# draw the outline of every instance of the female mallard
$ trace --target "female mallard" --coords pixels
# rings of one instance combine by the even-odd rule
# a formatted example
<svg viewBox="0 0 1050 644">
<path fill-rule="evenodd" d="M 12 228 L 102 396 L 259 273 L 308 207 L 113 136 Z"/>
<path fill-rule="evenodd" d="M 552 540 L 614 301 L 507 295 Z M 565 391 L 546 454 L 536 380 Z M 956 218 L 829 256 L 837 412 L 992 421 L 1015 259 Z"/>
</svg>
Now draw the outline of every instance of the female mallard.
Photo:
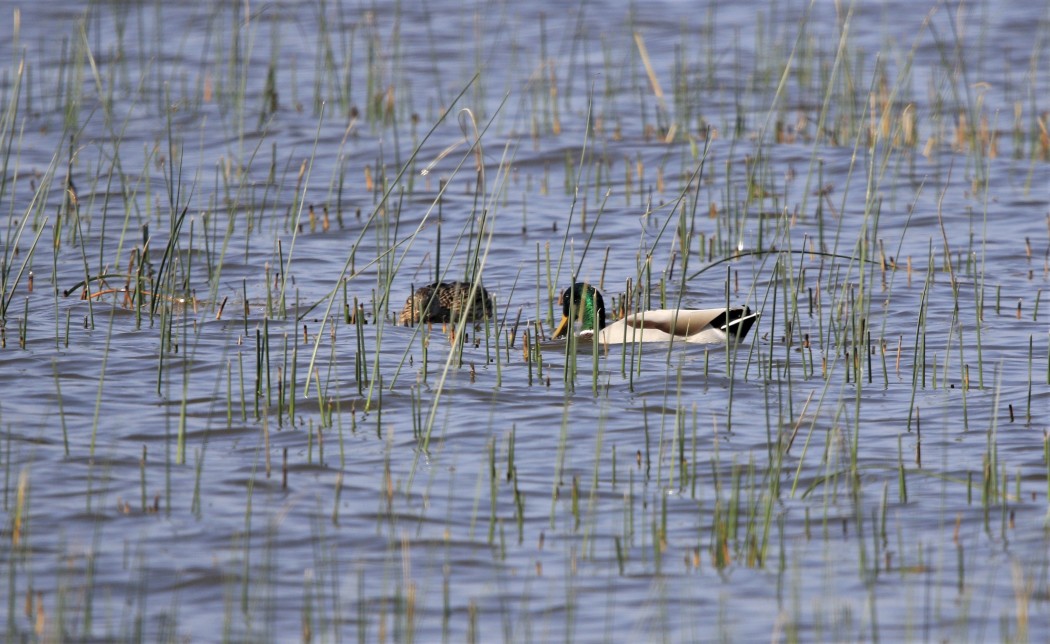
<svg viewBox="0 0 1050 644">
<path fill-rule="evenodd" d="M 427 323 L 445 323 L 458 321 L 465 311 L 467 321 L 488 317 L 495 309 L 491 296 L 481 285 L 477 285 L 472 304 L 469 300 L 473 284 L 466 282 L 455 281 L 453 282 L 435 282 L 417 289 L 407 300 L 398 317 L 399 323 L 403 325 L 414 325 L 421 321 Z"/>
<path fill-rule="evenodd" d="M 566 333 L 571 317 L 581 323 L 580 339 L 587 341 L 597 332 L 599 342 L 606 345 L 640 342 L 655 342 L 682 341 L 690 343 L 718 343 L 743 339 L 758 318 L 758 313 L 751 311 L 747 306 L 727 308 L 703 309 L 672 309 L 652 310 L 630 314 L 610 326 L 606 326 L 604 301 L 600 292 L 589 284 L 578 282 L 561 294 L 559 301 L 563 309 L 563 318 L 554 333 L 554 339 Z"/>
</svg>

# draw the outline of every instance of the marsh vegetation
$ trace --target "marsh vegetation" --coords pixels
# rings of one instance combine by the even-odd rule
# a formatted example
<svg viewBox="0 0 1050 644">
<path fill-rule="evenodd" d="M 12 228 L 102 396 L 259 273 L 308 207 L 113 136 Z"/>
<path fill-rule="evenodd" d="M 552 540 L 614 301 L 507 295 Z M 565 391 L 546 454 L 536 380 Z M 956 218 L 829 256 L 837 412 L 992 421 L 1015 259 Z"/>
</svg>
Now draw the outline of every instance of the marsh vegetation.
<svg viewBox="0 0 1050 644">
<path fill-rule="evenodd" d="M 0 551 L 5 639 L 484 641 L 1045 640 L 1050 634 L 1048 573 L 1050 344 L 1042 293 L 1050 283 L 1050 10 L 1038 3 L 725 3 L 627 5 L 422 2 L 385 5 L 324 1 L 269 3 L 40 3 L 4 8 L 0 29 Z M 551 344 L 561 290 L 582 280 L 604 292 L 610 317 L 653 308 L 748 306 L 762 315 L 741 344 Z M 493 299 L 488 318 L 402 326 L 399 313 L 413 290 L 436 281 L 483 284 Z"/>
</svg>

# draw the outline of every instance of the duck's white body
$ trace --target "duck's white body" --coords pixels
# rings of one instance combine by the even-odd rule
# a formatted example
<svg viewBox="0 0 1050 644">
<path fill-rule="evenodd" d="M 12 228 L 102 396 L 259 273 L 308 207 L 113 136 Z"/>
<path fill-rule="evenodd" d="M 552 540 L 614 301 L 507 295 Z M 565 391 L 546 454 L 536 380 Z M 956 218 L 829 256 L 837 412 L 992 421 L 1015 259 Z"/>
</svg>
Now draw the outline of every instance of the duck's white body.
<svg viewBox="0 0 1050 644">
<path fill-rule="evenodd" d="M 744 338 L 757 320 L 758 314 L 746 306 L 705 309 L 660 309 L 633 313 L 607 326 L 604 299 L 597 289 L 585 282 L 577 282 L 562 293 L 559 299 L 564 316 L 551 337 L 558 338 L 567 333 L 578 323 L 582 327 L 577 337 L 581 343 L 593 342 L 597 331 L 597 341 L 603 345 L 647 342 L 725 343 Z"/>
<path fill-rule="evenodd" d="M 631 314 L 598 331 L 598 342 L 604 345 L 644 342 L 681 342 L 705 344 L 722 343 L 745 337 L 759 315 L 745 308 L 725 308 L 703 309 L 658 309 Z M 593 330 L 588 329 L 580 332 L 578 337 L 581 342 L 589 341 L 593 336 Z"/>
</svg>

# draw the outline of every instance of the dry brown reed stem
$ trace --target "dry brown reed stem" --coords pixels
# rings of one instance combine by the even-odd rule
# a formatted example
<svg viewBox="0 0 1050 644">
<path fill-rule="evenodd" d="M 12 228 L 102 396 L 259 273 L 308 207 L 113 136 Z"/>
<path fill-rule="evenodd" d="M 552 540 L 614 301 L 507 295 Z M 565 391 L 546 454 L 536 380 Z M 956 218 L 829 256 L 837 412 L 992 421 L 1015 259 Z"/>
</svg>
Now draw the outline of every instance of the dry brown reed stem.
<svg viewBox="0 0 1050 644">
<path fill-rule="evenodd" d="M 966 142 L 968 138 L 967 133 L 969 130 L 968 120 L 966 115 L 964 112 L 960 112 L 955 132 L 954 150 L 958 152 L 964 151 L 967 146 Z"/>
<path fill-rule="evenodd" d="M 909 103 L 904 109 L 902 116 L 902 126 L 903 142 L 906 147 L 913 148 L 917 145 L 918 132 L 917 121 L 917 112 L 914 103 Z"/>
<path fill-rule="evenodd" d="M 103 296 L 116 293 L 124 294 L 124 305 L 131 306 L 130 296 L 138 291 L 124 287 L 119 288 L 114 288 L 106 289 L 93 293 L 89 293 L 86 289 L 82 291 L 81 300 L 96 299 Z M 171 303 L 182 305 L 186 304 L 186 298 L 180 298 L 159 294 L 156 296 L 164 299 Z M 153 297 L 156 294 L 147 290 L 142 290 L 141 295 Z"/>
<path fill-rule="evenodd" d="M 1050 131 L 1048 131 L 1048 120 L 1050 120 L 1048 113 L 1044 112 L 1037 120 L 1037 123 L 1040 130 L 1039 142 L 1041 154 L 1040 155 L 1043 160 L 1050 160 Z"/>
<path fill-rule="evenodd" d="M 21 545 L 21 540 L 23 528 L 23 516 L 26 509 L 29 482 L 27 470 L 23 469 L 19 476 L 17 487 L 15 508 L 14 515 L 11 522 L 11 539 L 12 547 L 16 548 Z"/>
</svg>

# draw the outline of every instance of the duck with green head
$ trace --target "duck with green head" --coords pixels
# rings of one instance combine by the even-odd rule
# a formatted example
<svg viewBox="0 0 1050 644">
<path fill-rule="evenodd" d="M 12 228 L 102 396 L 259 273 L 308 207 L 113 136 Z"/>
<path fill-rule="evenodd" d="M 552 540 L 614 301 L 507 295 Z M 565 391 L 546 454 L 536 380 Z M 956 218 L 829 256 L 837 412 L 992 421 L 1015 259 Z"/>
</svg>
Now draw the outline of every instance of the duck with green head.
<svg viewBox="0 0 1050 644">
<path fill-rule="evenodd" d="M 633 313 L 607 326 L 604 300 L 599 290 L 587 283 L 577 282 L 561 294 L 559 300 L 564 316 L 553 334 L 554 339 L 564 335 L 571 325 L 579 324 L 580 330 L 578 335 L 581 340 L 588 340 L 597 332 L 599 342 L 606 345 L 645 342 L 723 343 L 743 340 L 759 317 L 758 312 L 752 312 L 747 306 L 709 309 L 659 309 Z"/>
</svg>

